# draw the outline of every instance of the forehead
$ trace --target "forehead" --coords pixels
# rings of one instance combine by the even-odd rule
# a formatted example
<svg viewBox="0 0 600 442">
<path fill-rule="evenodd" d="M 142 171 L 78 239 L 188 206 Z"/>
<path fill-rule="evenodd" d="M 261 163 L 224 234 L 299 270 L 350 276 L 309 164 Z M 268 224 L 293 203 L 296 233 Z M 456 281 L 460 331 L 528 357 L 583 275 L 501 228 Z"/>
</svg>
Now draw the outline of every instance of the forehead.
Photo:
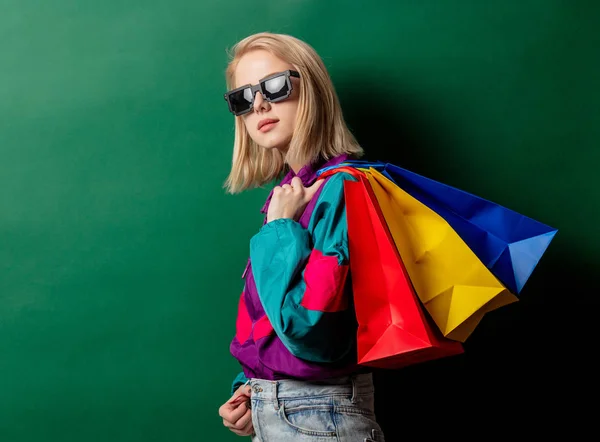
<svg viewBox="0 0 600 442">
<path fill-rule="evenodd" d="M 235 88 L 247 84 L 257 84 L 263 78 L 271 74 L 287 70 L 288 69 L 294 69 L 294 66 L 284 61 L 267 51 L 263 50 L 256 50 L 248 53 L 241 57 L 235 69 Z"/>
</svg>

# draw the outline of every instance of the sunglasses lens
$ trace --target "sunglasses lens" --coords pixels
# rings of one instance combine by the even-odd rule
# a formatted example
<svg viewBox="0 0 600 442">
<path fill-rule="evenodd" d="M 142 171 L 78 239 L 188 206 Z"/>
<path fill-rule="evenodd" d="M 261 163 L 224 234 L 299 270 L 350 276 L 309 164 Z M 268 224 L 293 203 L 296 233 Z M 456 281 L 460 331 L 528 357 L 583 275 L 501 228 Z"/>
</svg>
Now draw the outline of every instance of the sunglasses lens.
<svg viewBox="0 0 600 442">
<path fill-rule="evenodd" d="M 282 75 L 265 81 L 262 85 L 266 95 L 267 100 L 272 101 L 277 101 L 287 97 L 291 91 L 287 79 L 285 75 Z"/>
<path fill-rule="evenodd" d="M 228 98 L 232 110 L 236 115 L 247 112 L 251 108 L 252 104 L 252 94 L 250 88 L 246 88 L 235 92 L 229 95 Z"/>
</svg>

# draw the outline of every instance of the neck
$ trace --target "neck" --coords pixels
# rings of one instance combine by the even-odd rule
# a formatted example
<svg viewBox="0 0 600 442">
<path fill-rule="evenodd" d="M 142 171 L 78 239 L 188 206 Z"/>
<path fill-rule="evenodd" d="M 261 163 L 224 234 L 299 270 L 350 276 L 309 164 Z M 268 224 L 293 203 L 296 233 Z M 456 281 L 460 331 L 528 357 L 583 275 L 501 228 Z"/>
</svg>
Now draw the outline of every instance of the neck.
<svg viewBox="0 0 600 442">
<path fill-rule="evenodd" d="M 307 164 L 293 163 L 288 163 L 289 167 L 293 170 L 295 174 L 299 174 L 297 173 Z"/>
<path fill-rule="evenodd" d="M 286 153 L 287 154 L 289 147 L 289 145 L 284 148 L 278 148 L 283 155 L 284 155 L 284 159 L 286 163 L 295 174 L 299 174 L 298 173 L 306 164 L 297 163 L 293 162 L 288 162 Z"/>
</svg>

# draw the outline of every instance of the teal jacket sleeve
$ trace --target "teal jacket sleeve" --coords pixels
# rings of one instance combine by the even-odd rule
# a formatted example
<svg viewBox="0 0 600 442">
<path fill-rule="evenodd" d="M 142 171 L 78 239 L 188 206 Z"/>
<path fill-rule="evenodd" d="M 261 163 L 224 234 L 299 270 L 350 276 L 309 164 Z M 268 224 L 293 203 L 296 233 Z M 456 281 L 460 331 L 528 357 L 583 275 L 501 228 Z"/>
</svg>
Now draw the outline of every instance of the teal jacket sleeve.
<svg viewBox="0 0 600 442">
<path fill-rule="evenodd" d="M 236 392 L 239 387 L 245 384 L 248 380 L 245 375 L 244 372 L 240 372 L 234 379 L 231 386 L 231 397 Z"/>
<path fill-rule="evenodd" d="M 288 350 L 297 357 L 314 362 L 335 362 L 346 356 L 355 346 L 356 321 L 350 298 L 351 294 L 346 284 L 349 267 L 348 237 L 344 196 L 344 181 L 356 179 L 345 173 L 335 174 L 323 185 L 307 229 L 292 219 L 278 219 L 266 224 L 250 241 L 250 255 L 259 298 L 276 333 Z"/>
</svg>

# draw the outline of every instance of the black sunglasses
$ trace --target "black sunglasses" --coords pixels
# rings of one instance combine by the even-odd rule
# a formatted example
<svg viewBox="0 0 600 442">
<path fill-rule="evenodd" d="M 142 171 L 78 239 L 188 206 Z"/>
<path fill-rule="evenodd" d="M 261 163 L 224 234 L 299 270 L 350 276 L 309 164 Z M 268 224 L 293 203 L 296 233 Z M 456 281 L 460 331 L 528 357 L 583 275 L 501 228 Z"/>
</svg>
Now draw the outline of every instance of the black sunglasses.
<svg viewBox="0 0 600 442">
<path fill-rule="evenodd" d="M 300 74 L 296 71 L 292 70 L 287 70 L 282 72 L 273 74 L 260 80 L 259 84 L 255 85 L 245 85 L 232 90 L 226 93 L 224 97 L 228 103 L 230 112 L 237 116 L 245 114 L 249 112 L 253 109 L 254 100 L 256 92 L 260 91 L 265 100 L 273 103 L 285 100 L 289 97 L 293 89 L 292 83 L 290 77 L 300 78 Z"/>
</svg>

